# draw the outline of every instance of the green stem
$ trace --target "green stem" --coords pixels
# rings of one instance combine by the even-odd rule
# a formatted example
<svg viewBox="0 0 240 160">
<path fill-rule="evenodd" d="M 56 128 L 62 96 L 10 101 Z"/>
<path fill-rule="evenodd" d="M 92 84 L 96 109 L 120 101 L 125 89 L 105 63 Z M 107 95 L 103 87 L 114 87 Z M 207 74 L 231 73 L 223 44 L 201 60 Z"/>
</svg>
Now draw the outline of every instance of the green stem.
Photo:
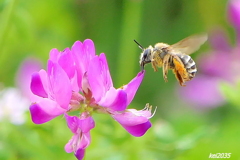
<svg viewBox="0 0 240 160">
<path fill-rule="evenodd" d="M 123 9 L 122 30 L 120 40 L 120 48 L 118 61 L 117 74 L 117 78 L 116 87 L 119 87 L 129 82 L 136 74 L 134 69 L 139 68 L 139 62 L 138 64 L 139 58 L 140 52 L 141 52 L 137 45 L 135 45 L 133 39 L 137 39 L 139 37 L 141 17 L 143 2 L 144 1 L 138 0 L 125 0 L 124 2 Z"/>
</svg>

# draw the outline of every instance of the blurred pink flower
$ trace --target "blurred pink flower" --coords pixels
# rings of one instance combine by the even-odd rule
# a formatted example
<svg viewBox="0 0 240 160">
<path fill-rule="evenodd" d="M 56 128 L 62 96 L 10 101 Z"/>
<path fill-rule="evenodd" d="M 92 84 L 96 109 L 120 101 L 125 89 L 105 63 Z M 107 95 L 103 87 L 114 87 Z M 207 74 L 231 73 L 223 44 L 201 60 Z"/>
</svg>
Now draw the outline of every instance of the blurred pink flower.
<svg viewBox="0 0 240 160">
<path fill-rule="evenodd" d="M 41 63 L 38 59 L 32 58 L 28 57 L 30 58 L 26 58 L 21 64 L 18 70 L 16 77 L 16 84 L 18 88 L 19 88 L 23 95 L 23 96 L 28 98 L 30 102 L 31 101 L 35 101 L 38 97 L 32 93 L 30 87 L 31 77 L 33 73 L 38 71 L 42 68 L 42 64 Z"/>
<path fill-rule="evenodd" d="M 214 50 L 200 57 L 197 62 L 198 66 L 199 73 L 197 75 L 193 80 L 189 82 L 187 86 L 179 89 L 181 97 L 191 104 L 199 108 L 210 108 L 220 106 L 225 103 L 225 99 L 221 93 L 219 87 L 219 83 L 224 81 L 231 83 L 237 82 L 235 81 L 240 78 L 239 69 L 240 71 L 240 65 L 239 61 L 240 57 L 240 48 L 239 44 L 240 40 L 240 0 L 230 0 L 228 6 L 228 13 L 229 19 L 236 31 L 237 35 L 237 42 L 235 47 L 231 47 L 226 36 L 223 31 L 219 30 L 214 31 L 210 37 L 210 43 L 213 49 Z"/>
<path fill-rule="evenodd" d="M 36 96 L 31 92 L 30 87 L 31 76 L 33 72 L 38 71 L 41 67 L 41 65 L 39 61 L 35 59 L 31 58 L 26 58 L 21 64 L 17 72 L 16 79 L 16 86 L 18 87 L 13 87 L 3 88 L 0 92 L 0 121 L 5 121 L 3 120 L 9 121 L 13 124 L 18 125 L 22 125 L 25 121 L 25 114 L 29 108 L 28 106 L 29 106 L 31 100 L 36 100 L 37 96 Z"/>
<path fill-rule="evenodd" d="M 128 132 L 134 136 L 142 136 L 151 126 L 149 120 L 152 116 L 150 107 L 144 111 L 128 110 L 127 107 L 133 99 L 137 90 L 141 83 L 144 76 L 144 72 L 141 72 L 126 85 L 125 85 L 120 88 L 114 89 L 105 54 L 95 55 L 95 48 L 93 42 L 87 38 L 83 43 L 79 41 L 75 42 L 71 49 L 66 48 L 63 52 L 60 52 L 56 49 L 51 50 L 47 70 L 41 70 L 32 75 L 31 90 L 35 95 L 39 96 L 39 100 L 35 102 L 30 106 L 30 110 L 33 122 L 37 124 L 44 123 L 64 113 L 68 126 L 74 135 L 67 145 L 65 147 L 66 152 L 71 152 L 73 151 L 78 159 L 82 159 L 86 148 L 90 143 L 90 131 L 94 126 L 94 121 L 91 116 L 94 111 L 111 115 L 114 119 L 120 123 Z M 67 113 L 71 111 L 80 111 L 80 116 L 69 116 Z"/>
</svg>

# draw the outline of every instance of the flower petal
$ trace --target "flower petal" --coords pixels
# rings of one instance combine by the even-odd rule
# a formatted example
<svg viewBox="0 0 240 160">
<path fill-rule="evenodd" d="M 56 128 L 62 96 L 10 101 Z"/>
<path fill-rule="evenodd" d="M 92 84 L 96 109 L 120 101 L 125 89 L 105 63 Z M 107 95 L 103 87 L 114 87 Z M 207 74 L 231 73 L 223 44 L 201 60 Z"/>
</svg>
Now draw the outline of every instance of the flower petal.
<svg viewBox="0 0 240 160">
<path fill-rule="evenodd" d="M 76 154 L 79 150 L 84 149 L 86 149 L 90 143 L 91 142 L 91 138 L 89 132 L 87 133 L 82 134 L 82 132 L 78 133 L 80 134 L 75 134 L 69 141 L 65 146 L 64 148 L 67 153 L 68 153 L 74 152 Z M 82 155 L 77 155 L 80 156 Z"/>
<path fill-rule="evenodd" d="M 88 132 L 95 127 L 95 123 L 92 117 L 90 116 L 86 117 L 88 118 L 81 119 L 83 118 L 79 119 L 79 127 L 82 131 L 83 133 L 87 133 Z M 86 112 L 81 113 L 83 114 Z"/>
<path fill-rule="evenodd" d="M 46 71 L 45 70 L 41 70 L 38 72 L 36 72 L 32 74 L 32 78 L 30 86 L 32 93 L 41 97 L 45 97 L 44 98 L 48 97 L 48 95 L 46 89 L 45 90 L 44 86 L 47 88 L 49 88 L 45 86 L 48 86 L 47 75 Z"/>
<path fill-rule="evenodd" d="M 95 123 L 92 117 L 90 116 L 89 116 L 85 118 L 79 118 L 75 116 L 70 116 L 66 114 L 65 115 L 65 119 L 66 117 L 67 124 L 71 131 L 75 134 L 77 134 L 77 130 L 79 129 L 84 133 L 88 132 L 95 127 Z M 81 115 L 85 114 L 85 113 L 84 111 Z"/>
<path fill-rule="evenodd" d="M 128 132 L 134 136 L 139 137 L 145 134 L 147 130 L 151 127 L 151 123 L 149 121 L 149 117 L 142 116 L 138 115 L 137 116 L 135 111 L 135 113 L 130 111 L 126 111 L 122 113 L 118 113 L 112 114 L 112 117 L 122 125 Z M 143 111 L 138 111 L 141 112 Z"/>
<path fill-rule="evenodd" d="M 64 113 L 67 110 L 62 109 L 56 102 L 49 99 L 43 98 L 39 103 L 35 103 L 30 106 L 30 111 L 32 119 L 32 121 L 36 124 L 41 124 L 47 122 L 56 117 Z"/>
<path fill-rule="evenodd" d="M 75 154 L 75 156 L 78 160 L 82 160 L 84 157 L 85 153 L 85 149 L 78 149 Z"/>
<path fill-rule="evenodd" d="M 83 46 L 82 42 L 78 41 L 76 41 L 73 45 L 71 49 L 74 59 L 75 59 L 77 75 L 78 82 L 78 86 L 81 86 L 82 82 L 82 78 L 85 72 L 85 63 L 83 63 L 84 58 L 83 60 L 82 56 L 83 58 L 82 54 L 84 54 L 83 51 Z"/>
<path fill-rule="evenodd" d="M 74 151 L 73 145 L 74 147 L 73 143 L 76 143 L 79 139 L 80 138 L 78 134 L 74 134 L 74 136 L 72 136 L 72 137 L 65 146 L 64 148 L 67 153 L 70 153 Z"/>
<path fill-rule="evenodd" d="M 91 141 L 91 138 L 89 132 L 87 133 L 83 133 L 80 131 L 79 133 L 75 134 L 74 135 L 65 146 L 65 151 L 68 153 L 75 152 L 80 149 L 84 149 L 87 148 Z"/>
<path fill-rule="evenodd" d="M 129 105 L 133 99 L 143 79 L 145 72 L 146 71 L 141 71 L 143 72 L 139 72 L 135 78 L 130 81 L 127 85 L 123 86 L 123 90 L 127 93 L 127 105 Z"/>
<path fill-rule="evenodd" d="M 78 126 L 78 120 L 79 118 L 75 116 L 70 116 L 67 114 L 63 115 L 65 116 L 68 127 L 72 132 L 72 133 L 77 134 Z"/>
<path fill-rule="evenodd" d="M 86 39 L 85 41 L 84 39 L 83 46 L 84 52 L 86 59 L 90 60 L 91 59 L 95 56 L 95 47 L 93 41 L 90 39 Z"/>
<path fill-rule="evenodd" d="M 59 52 L 61 52 L 57 50 L 59 49 L 54 48 L 50 51 L 49 56 L 49 60 L 51 60 L 53 62 L 57 63 L 58 62 L 58 58 L 60 54 Z"/>
<path fill-rule="evenodd" d="M 144 135 L 151 126 L 151 125 L 150 121 L 148 121 L 146 122 L 138 125 L 132 126 L 122 125 L 130 134 L 136 137 L 140 137 Z"/>
<path fill-rule="evenodd" d="M 112 80 L 108 69 L 108 65 L 106 61 L 105 59 L 104 61 L 104 54 L 102 54 L 101 58 L 97 56 L 94 57 L 90 62 L 89 68 L 87 74 L 89 84 L 94 98 L 97 102 L 100 101 L 103 96 L 104 96 L 111 86 L 110 85 L 112 84 Z"/>
<path fill-rule="evenodd" d="M 86 39 L 82 44 L 80 41 L 76 41 L 72 47 L 72 50 L 73 56 L 75 60 L 76 64 L 76 68 L 78 75 L 78 85 L 81 86 L 82 82 L 82 78 L 86 71 L 87 71 L 90 61 L 94 56 L 95 58 L 95 49 L 93 41 L 89 39 Z"/>
<path fill-rule="evenodd" d="M 70 79 L 71 84 L 72 88 L 72 91 L 79 92 L 80 90 L 80 89 L 78 85 L 77 72 L 75 72 L 74 77 L 73 75 L 72 79 Z"/>
<path fill-rule="evenodd" d="M 105 82 L 106 88 L 109 88 L 113 86 L 113 84 L 109 69 L 107 59 L 104 53 L 101 53 L 99 56 L 99 60 L 101 64 L 102 69 L 104 72 L 103 71 L 103 75 Z"/>
<path fill-rule="evenodd" d="M 61 51 L 61 56 L 59 58 L 58 62 L 59 64 L 67 74 L 70 79 L 73 78 L 73 77 L 75 73 L 75 68 L 73 56 L 69 48 L 66 48 L 62 53 Z"/>
<path fill-rule="evenodd" d="M 86 132 L 88 133 L 80 133 L 82 134 L 81 137 L 81 141 L 77 147 L 77 151 L 79 149 L 84 149 L 88 147 L 91 142 L 91 139 L 90 132 Z"/>
<path fill-rule="evenodd" d="M 114 111 L 122 111 L 126 109 L 127 105 L 127 96 L 126 92 L 120 89 L 116 90 L 115 88 L 111 87 L 106 93 L 104 97 L 98 102 L 99 105 L 105 107 L 109 108 Z"/>
<path fill-rule="evenodd" d="M 69 78 L 63 69 L 57 64 L 50 61 L 48 63 L 48 73 L 51 86 L 51 87 L 50 91 L 52 92 L 51 95 L 61 107 L 67 109 L 71 98 L 72 92 L 71 82 L 70 82 Z"/>
</svg>

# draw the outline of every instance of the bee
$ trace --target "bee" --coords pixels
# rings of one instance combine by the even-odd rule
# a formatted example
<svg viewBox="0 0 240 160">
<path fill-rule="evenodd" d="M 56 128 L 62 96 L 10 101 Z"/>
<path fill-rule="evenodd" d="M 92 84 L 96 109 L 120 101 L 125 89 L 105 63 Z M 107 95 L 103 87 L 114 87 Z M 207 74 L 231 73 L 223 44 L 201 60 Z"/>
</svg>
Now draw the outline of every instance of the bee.
<svg viewBox="0 0 240 160">
<path fill-rule="evenodd" d="M 150 63 L 152 64 L 152 68 L 153 68 L 155 72 L 158 71 L 158 67 L 162 67 L 163 73 L 163 77 L 166 83 L 168 81 L 167 78 L 168 70 L 171 69 L 175 75 L 176 78 L 181 86 L 185 86 L 185 82 L 190 80 L 195 77 L 197 70 L 196 64 L 193 60 L 193 59 L 188 55 L 198 50 L 202 44 L 206 41 L 208 37 L 207 34 L 200 34 L 198 35 L 193 35 L 186 38 L 172 45 L 171 45 L 164 43 L 157 43 L 153 48 L 151 45 L 147 48 L 143 48 L 136 40 L 134 40 L 142 51 L 139 62 L 142 70 L 144 70 L 144 68 L 145 64 Z"/>
</svg>

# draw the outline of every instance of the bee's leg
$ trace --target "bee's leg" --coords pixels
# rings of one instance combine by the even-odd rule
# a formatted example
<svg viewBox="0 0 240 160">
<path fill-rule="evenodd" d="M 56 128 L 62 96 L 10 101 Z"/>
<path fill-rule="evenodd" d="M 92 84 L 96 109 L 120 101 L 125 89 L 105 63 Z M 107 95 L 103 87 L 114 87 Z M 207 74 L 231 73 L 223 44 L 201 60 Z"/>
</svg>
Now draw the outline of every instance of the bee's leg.
<svg viewBox="0 0 240 160">
<path fill-rule="evenodd" d="M 168 55 L 164 56 L 163 61 L 163 67 L 162 65 L 163 69 L 163 77 L 166 83 L 168 81 L 167 77 L 168 71 L 169 67 L 168 69 L 169 64 L 169 60 L 171 55 L 167 54 Z"/>
<path fill-rule="evenodd" d="M 156 61 L 155 62 L 153 58 L 151 61 L 152 67 L 156 73 L 158 71 Z"/>
<path fill-rule="evenodd" d="M 184 65 L 181 60 L 178 56 L 174 56 L 173 58 L 173 62 L 175 67 L 173 70 L 174 73 L 176 78 L 179 82 L 179 83 L 181 86 L 185 86 L 184 84 L 185 80 L 185 76 L 186 68 L 185 70 Z"/>
<path fill-rule="evenodd" d="M 173 73 L 174 73 L 176 78 L 181 86 L 185 86 L 184 83 L 183 79 L 182 78 L 178 71 L 175 69 L 173 69 Z"/>
</svg>

